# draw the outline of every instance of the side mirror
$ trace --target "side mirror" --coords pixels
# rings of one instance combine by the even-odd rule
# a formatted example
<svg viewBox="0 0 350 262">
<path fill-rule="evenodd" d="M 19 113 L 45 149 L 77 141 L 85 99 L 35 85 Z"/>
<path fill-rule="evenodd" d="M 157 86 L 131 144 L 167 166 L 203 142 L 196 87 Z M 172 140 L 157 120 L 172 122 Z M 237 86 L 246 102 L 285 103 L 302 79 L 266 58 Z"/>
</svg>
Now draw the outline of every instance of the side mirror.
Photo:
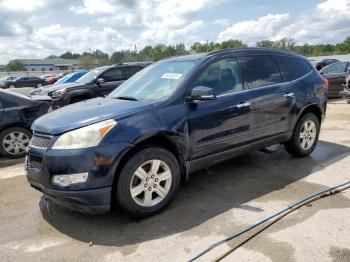
<svg viewBox="0 0 350 262">
<path fill-rule="evenodd" d="M 197 100 L 202 101 L 211 100 L 215 100 L 216 98 L 212 88 L 203 86 L 198 86 L 193 88 L 191 94 L 188 98 L 189 101 L 193 101 Z"/>
<path fill-rule="evenodd" d="M 324 72 L 322 71 L 318 72 L 322 75 L 324 75 Z"/>
<path fill-rule="evenodd" d="M 98 85 L 102 85 L 101 84 L 105 83 L 105 80 L 102 78 L 98 78 L 96 81 L 97 86 Z"/>
</svg>

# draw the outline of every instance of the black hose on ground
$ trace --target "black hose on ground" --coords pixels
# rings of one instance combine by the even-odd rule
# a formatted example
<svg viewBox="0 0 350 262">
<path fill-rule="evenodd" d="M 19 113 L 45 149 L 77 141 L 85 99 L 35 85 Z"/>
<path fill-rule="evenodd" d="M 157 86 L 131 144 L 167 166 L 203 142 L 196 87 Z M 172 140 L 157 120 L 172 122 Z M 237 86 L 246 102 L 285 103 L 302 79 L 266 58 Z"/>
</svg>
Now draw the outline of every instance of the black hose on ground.
<svg viewBox="0 0 350 262">
<path fill-rule="evenodd" d="M 259 226 L 269 221 L 267 224 L 245 240 L 240 243 L 226 252 L 214 261 L 219 261 L 227 256 L 244 244 L 263 231 L 273 224 L 281 219 L 290 213 L 301 207 L 319 199 L 325 197 L 338 193 L 349 188 L 350 188 L 350 181 L 322 190 L 314 194 L 307 196 L 301 200 L 274 214 L 246 228 L 233 235 L 215 243 L 194 257 L 187 262 L 192 262 L 198 259 L 210 251 L 219 246 L 233 239 L 238 237 Z"/>
</svg>

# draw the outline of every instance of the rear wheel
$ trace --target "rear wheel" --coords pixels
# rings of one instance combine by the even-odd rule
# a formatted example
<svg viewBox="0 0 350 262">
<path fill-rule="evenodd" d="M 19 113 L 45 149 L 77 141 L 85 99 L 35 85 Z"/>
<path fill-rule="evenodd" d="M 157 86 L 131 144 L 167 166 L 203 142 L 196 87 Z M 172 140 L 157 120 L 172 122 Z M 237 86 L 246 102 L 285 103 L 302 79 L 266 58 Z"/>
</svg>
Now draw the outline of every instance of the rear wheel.
<svg viewBox="0 0 350 262">
<path fill-rule="evenodd" d="M 32 135 L 30 131 L 24 128 L 18 127 L 13 127 L 15 128 L 10 128 L 3 130 L 0 134 L 0 151 L 1 155 L 2 155 L 9 158 L 20 158 L 25 156 L 27 146 L 29 145 L 30 139 Z"/>
<path fill-rule="evenodd" d="M 287 152 L 294 156 L 299 157 L 304 157 L 310 155 L 314 150 L 317 144 L 319 136 L 320 128 L 320 124 L 319 120 L 315 114 L 311 113 L 307 113 L 301 117 L 297 123 L 292 137 L 285 145 Z"/>
<path fill-rule="evenodd" d="M 115 197 L 120 204 L 129 214 L 135 217 L 145 217 L 150 216 L 160 211 L 168 205 L 175 195 L 180 185 L 180 170 L 178 162 L 174 155 L 167 150 L 159 147 L 151 147 L 142 150 L 135 154 L 126 164 L 122 170 L 117 184 Z"/>
</svg>

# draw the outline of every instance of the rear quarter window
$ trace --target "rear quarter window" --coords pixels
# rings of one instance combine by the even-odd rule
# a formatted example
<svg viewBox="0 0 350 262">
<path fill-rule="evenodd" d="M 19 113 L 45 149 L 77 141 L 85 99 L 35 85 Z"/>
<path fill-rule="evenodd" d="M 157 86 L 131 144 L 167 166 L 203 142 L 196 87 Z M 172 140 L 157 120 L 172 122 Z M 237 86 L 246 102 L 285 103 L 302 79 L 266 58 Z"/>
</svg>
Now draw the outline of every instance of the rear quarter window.
<svg viewBox="0 0 350 262">
<path fill-rule="evenodd" d="M 288 82 L 291 81 L 295 80 L 304 76 L 309 73 L 312 69 L 309 63 L 304 59 L 298 57 L 284 56 L 274 56 L 274 58 L 277 62 L 281 72 L 284 80 Z"/>
<path fill-rule="evenodd" d="M 257 88 L 270 85 L 277 84 L 282 82 L 282 78 L 279 70 L 276 63 L 271 56 L 259 55 L 254 56 L 246 56 L 238 58 L 239 63 L 243 76 L 244 80 L 250 88 Z"/>
</svg>

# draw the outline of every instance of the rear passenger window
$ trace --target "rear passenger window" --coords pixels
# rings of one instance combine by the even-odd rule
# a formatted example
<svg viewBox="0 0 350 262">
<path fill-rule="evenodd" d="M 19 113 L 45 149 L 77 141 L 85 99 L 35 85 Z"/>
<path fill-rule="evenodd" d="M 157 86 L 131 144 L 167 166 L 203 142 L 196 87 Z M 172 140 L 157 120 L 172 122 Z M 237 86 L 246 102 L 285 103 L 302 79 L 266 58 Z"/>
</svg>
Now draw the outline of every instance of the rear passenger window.
<svg viewBox="0 0 350 262">
<path fill-rule="evenodd" d="M 347 63 L 348 62 L 342 62 L 340 63 L 335 63 L 328 66 L 322 69 L 321 72 L 324 74 L 335 74 L 344 73 L 346 69 Z"/>
<path fill-rule="evenodd" d="M 238 65 L 236 59 L 226 59 L 214 63 L 209 66 L 197 79 L 194 83 L 192 87 L 200 86 L 204 86 L 212 88 L 216 96 L 228 94 L 237 92 L 243 90 L 243 87 L 241 77 L 239 73 Z"/>
<path fill-rule="evenodd" d="M 282 56 L 277 56 L 273 57 L 275 58 L 278 64 L 281 71 L 283 77 L 285 81 L 292 81 L 301 77 L 302 77 L 307 74 L 311 71 L 311 68 L 308 62 L 301 58 L 296 57 Z"/>
<path fill-rule="evenodd" d="M 279 70 L 274 60 L 269 56 L 246 56 L 244 57 L 239 57 L 238 59 L 243 75 L 244 81 L 248 84 L 250 88 L 256 88 L 270 85 L 277 84 L 282 82 L 282 78 Z"/>
</svg>

